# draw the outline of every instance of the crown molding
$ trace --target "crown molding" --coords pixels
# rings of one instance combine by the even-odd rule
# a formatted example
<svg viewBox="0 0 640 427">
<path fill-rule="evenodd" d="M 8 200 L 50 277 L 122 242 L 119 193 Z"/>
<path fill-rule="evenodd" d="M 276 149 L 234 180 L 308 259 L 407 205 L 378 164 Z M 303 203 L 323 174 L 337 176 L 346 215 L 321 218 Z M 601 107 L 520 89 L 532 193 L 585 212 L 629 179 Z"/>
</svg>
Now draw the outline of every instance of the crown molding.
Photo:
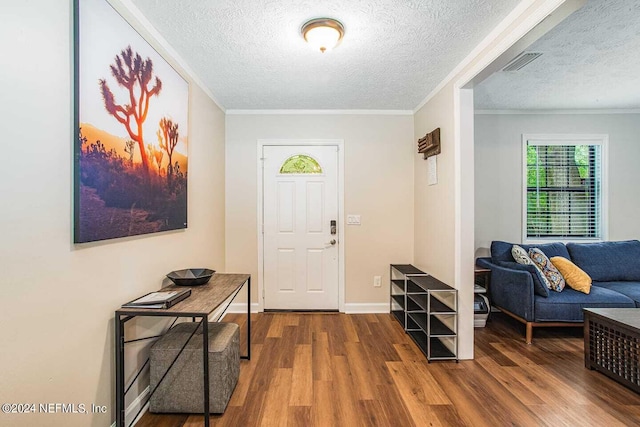
<svg viewBox="0 0 640 427">
<path fill-rule="evenodd" d="M 368 110 L 364 109 L 360 110 L 343 110 L 321 109 L 314 110 L 300 109 L 258 109 L 252 110 L 246 109 L 229 109 L 225 111 L 227 115 L 381 115 L 404 116 L 410 116 L 414 114 L 412 110 Z"/>
<path fill-rule="evenodd" d="M 618 114 L 640 114 L 640 109 L 521 109 L 523 110 L 513 109 L 491 110 L 480 109 L 475 111 L 475 115 L 595 115 Z"/>
<path fill-rule="evenodd" d="M 187 63 L 142 13 L 131 0 L 108 0 L 108 3 L 112 5 L 118 12 L 126 11 L 129 16 L 124 17 L 131 25 L 136 24 L 141 27 L 148 37 L 143 34 L 140 35 L 152 45 L 157 44 L 166 55 L 170 56 L 172 61 L 176 63 L 181 69 L 183 74 L 187 74 L 191 81 L 198 85 L 203 92 L 224 112 L 226 112 L 225 108 L 216 98 L 200 78 Z M 134 23 L 129 19 L 129 17 L 134 18 Z M 160 51 L 160 56 L 165 56 Z M 133 27 L 140 32 L 135 26 Z"/>
</svg>

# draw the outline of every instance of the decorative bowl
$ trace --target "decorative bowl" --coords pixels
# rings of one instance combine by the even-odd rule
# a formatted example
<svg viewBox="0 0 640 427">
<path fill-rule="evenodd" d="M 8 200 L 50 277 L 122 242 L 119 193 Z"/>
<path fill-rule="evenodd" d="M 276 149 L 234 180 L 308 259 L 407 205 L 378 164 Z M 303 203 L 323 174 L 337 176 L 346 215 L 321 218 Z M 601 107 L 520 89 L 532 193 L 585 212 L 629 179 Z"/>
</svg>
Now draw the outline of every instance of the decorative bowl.
<svg viewBox="0 0 640 427">
<path fill-rule="evenodd" d="M 169 272 L 166 276 L 176 285 L 183 286 L 197 286 L 206 284 L 215 272 L 215 270 L 204 268 L 193 268 L 189 269 L 186 269 Z"/>
</svg>

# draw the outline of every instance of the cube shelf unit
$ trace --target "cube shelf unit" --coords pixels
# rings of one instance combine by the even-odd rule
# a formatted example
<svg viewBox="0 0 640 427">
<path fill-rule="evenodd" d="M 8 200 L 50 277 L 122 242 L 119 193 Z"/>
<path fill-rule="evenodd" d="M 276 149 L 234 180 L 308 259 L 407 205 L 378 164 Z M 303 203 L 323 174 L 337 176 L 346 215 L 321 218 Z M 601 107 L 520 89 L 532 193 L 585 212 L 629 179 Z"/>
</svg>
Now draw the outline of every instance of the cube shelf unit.
<svg viewBox="0 0 640 427">
<path fill-rule="evenodd" d="M 437 360 L 457 360 L 457 290 L 436 279 L 428 274 L 409 264 L 390 264 L 390 310 L 395 319 L 400 323 L 405 331 L 414 341 L 426 356 L 428 361 Z"/>
</svg>

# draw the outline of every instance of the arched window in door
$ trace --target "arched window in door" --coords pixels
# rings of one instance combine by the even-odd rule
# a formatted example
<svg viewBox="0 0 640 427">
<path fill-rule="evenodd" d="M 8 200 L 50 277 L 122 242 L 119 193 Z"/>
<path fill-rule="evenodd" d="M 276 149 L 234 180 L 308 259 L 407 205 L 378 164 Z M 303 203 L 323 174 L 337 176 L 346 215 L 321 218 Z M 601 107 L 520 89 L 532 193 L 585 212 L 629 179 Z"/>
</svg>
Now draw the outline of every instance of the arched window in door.
<svg viewBox="0 0 640 427">
<path fill-rule="evenodd" d="M 319 163 L 313 158 L 307 155 L 301 154 L 297 154 L 286 159 L 283 163 L 280 169 L 280 174 L 321 174 L 323 171 Z"/>
</svg>

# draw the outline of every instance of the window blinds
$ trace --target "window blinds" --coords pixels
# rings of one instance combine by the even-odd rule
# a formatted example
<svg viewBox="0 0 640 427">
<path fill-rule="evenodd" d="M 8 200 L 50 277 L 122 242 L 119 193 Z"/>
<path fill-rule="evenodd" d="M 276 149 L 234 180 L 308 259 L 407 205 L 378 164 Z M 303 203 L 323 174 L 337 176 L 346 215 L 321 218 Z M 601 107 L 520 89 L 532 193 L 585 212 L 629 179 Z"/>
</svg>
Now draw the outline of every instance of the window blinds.
<svg viewBox="0 0 640 427">
<path fill-rule="evenodd" d="M 601 205 L 602 201 L 601 184 L 601 145 L 575 145 L 567 143 L 563 145 L 553 144 L 543 141 L 527 141 L 526 175 L 527 238 L 590 238 L 601 238 Z"/>
</svg>

